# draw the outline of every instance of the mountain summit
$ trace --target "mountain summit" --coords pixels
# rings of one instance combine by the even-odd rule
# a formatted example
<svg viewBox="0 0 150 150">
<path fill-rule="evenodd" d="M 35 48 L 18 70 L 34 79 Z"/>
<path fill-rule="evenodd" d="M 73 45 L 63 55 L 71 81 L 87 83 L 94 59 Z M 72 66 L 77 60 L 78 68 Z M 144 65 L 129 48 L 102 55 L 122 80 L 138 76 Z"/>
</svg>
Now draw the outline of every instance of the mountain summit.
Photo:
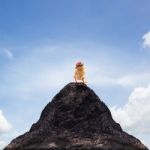
<svg viewBox="0 0 150 150">
<path fill-rule="evenodd" d="M 82 83 L 73 83 L 73 82 L 66 85 L 47 105 L 42 112 L 39 120 L 33 125 L 29 131 L 13 140 L 4 150 L 18 150 L 31 149 L 38 150 L 42 149 L 53 150 L 148 150 L 138 139 L 134 137 L 123 131 L 120 125 L 113 120 L 110 110 L 88 86 Z"/>
</svg>

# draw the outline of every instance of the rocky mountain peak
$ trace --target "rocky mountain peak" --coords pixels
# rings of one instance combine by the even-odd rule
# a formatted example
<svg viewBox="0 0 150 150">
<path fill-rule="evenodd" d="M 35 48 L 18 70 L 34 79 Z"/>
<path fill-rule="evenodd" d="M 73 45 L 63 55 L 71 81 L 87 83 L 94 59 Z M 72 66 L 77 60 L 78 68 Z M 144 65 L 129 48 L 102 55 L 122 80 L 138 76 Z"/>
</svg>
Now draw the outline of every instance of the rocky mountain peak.
<svg viewBox="0 0 150 150">
<path fill-rule="evenodd" d="M 63 150 L 79 150 L 83 149 L 92 150 L 147 150 L 147 148 L 136 138 L 123 131 L 120 125 L 113 120 L 111 113 L 107 106 L 100 99 L 95 93 L 95 92 L 86 85 L 82 83 L 75 83 L 73 82 L 66 85 L 46 106 L 42 112 L 39 120 L 35 123 L 34 123 L 29 131 L 13 140 L 4 150 L 15 149 L 36 149 Z"/>
</svg>

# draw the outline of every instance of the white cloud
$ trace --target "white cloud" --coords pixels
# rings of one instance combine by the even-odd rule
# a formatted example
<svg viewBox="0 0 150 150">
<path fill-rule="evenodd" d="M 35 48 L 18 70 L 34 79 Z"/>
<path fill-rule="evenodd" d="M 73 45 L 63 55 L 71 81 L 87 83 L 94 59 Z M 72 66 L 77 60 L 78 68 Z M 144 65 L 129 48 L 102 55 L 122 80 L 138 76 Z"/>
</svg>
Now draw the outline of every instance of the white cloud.
<svg viewBox="0 0 150 150">
<path fill-rule="evenodd" d="M 143 47 L 146 48 L 150 48 L 150 31 L 146 33 L 145 33 L 142 38 L 143 38 L 144 42 L 143 40 Z"/>
<path fill-rule="evenodd" d="M 96 73 L 94 72 L 96 71 L 91 71 L 95 73 L 95 74 L 92 74 L 88 73 L 89 81 L 92 83 L 106 86 L 115 85 L 116 85 L 124 87 L 135 87 L 135 86 L 147 83 L 149 81 L 150 83 L 150 73 L 135 73 L 137 74 L 133 73 L 124 75 L 119 75 L 121 76 L 114 77 L 111 75 L 106 75 L 99 73 L 101 72 Z M 94 75 L 94 79 L 93 77 Z"/>
<path fill-rule="evenodd" d="M 7 49 L 4 49 L 3 51 L 6 57 L 10 59 L 13 59 L 14 57 L 14 56 L 11 50 Z"/>
<path fill-rule="evenodd" d="M 127 131 L 142 138 L 144 134 L 145 137 L 149 135 L 150 135 L 150 116 L 149 118 L 150 110 L 150 85 L 147 87 L 136 87 L 130 95 L 127 103 L 122 107 L 112 107 L 111 110 L 113 116 L 116 121 L 120 123 L 123 128 Z M 145 139 L 143 138 L 144 141 L 147 141 L 147 144 L 148 142 L 150 147 L 150 139 L 149 141 L 146 137 Z"/>
<path fill-rule="evenodd" d="M 2 140 L 1 142 L 0 140 L 0 149 L 2 149 L 6 146 L 6 142 Z"/>
<path fill-rule="evenodd" d="M 1 109 L 0 112 L 0 133 L 3 133 L 9 131 L 11 129 L 11 125 L 6 119 Z"/>
<path fill-rule="evenodd" d="M 127 87 L 131 86 L 135 86 L 139 85 L 143 83 L 148 83 L 146 82 L 150 81 L 150 73 L 135 73 L 137 74 L 134 73 L 132 74 L 128 74 L 120 77 L 116 79 L 116 84 L 118 84 L 122 86 L 129 86 Z"/>
<path fill-rule="evenodd" d="M 7 142 L 3 139 L 3 137 L 5 134 L 6 132 L 7 134 L 8 130 L 9 132 L 12 127 L 11 124 L 7 121 L 1 109 L 0 112 L 0 149 L 3 149 L 6 145 Z"/>
</svg>

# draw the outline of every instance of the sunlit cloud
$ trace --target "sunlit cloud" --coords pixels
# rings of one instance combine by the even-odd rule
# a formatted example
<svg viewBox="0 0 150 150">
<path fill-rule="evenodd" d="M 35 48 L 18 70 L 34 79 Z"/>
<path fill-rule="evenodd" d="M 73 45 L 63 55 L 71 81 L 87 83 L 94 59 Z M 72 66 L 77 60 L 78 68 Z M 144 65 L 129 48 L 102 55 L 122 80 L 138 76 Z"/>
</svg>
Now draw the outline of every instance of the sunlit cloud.
<svg viewBox="0 0 150 150">
<path fill-rule="evenodd" d="M 0 149 L 3 149 L 6 144 L 6 142 L 2 137 L 2 135 L 8 133 L 12 127 L 12 126 L 7 120 L 2 111 L 1 109 L 0 112 Z"/>
<path fill-rule="evenodd" d="M 11 125 L 6 119 L 1 109 L 0 112 L 0 133 L 3 133 L 9 131 L 11 129 Z"/>
<path fill-rule="evenodd" d="M 150 31 L 146 33 L 145 33 L 142 38 L 143 38 L 144 42 L 143 40 L 143 47 L 146 48 L 150 48 Z"/>
<path fill-rule="evenodd" d="M 6 146 L 6 142 L 0 139 L 0 149 L 2 149 Z"/>
<path fill-rule="evenodd" d="M 127 103 L 122 107 L 112 107 L 111 110 L 113 116 L 116 121 L 120 123 L 123 128 L 130 133 L 136 135 L 140 138 L 141 138 L 148 143 L 150 143 L 150 135 L 150 116 L 149 118 L 150 110 L 150 85 L 147 87 L 136 87 L 130 95 Z M 149 135 L 149 139 L 148 137 Z"/>
</svg>

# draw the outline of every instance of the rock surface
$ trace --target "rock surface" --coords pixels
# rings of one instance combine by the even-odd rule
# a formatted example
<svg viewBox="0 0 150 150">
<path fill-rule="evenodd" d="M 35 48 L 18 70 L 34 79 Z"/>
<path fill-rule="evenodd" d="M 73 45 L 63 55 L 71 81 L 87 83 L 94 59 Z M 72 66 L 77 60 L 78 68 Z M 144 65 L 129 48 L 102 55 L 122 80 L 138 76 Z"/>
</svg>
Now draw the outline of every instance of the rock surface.
<svg viewBox="0 0 150 150">
<path fill-rule="evenodd" d="M 29 131 L 13 140 L 4 150 L 16 150 L 33 149 L 38 150 L 42 149 L 57 150 L 147 150 L 147 148 L 136 138 L 123 131 L 120 125 L 113 120 L 109 109 L 89 87 L 82 83 L 73 83 L 73 82 L 66 85 L 47 105 L 42 112 L 40 118 L 37 123 L 33 124 Z"/>
</svg>

